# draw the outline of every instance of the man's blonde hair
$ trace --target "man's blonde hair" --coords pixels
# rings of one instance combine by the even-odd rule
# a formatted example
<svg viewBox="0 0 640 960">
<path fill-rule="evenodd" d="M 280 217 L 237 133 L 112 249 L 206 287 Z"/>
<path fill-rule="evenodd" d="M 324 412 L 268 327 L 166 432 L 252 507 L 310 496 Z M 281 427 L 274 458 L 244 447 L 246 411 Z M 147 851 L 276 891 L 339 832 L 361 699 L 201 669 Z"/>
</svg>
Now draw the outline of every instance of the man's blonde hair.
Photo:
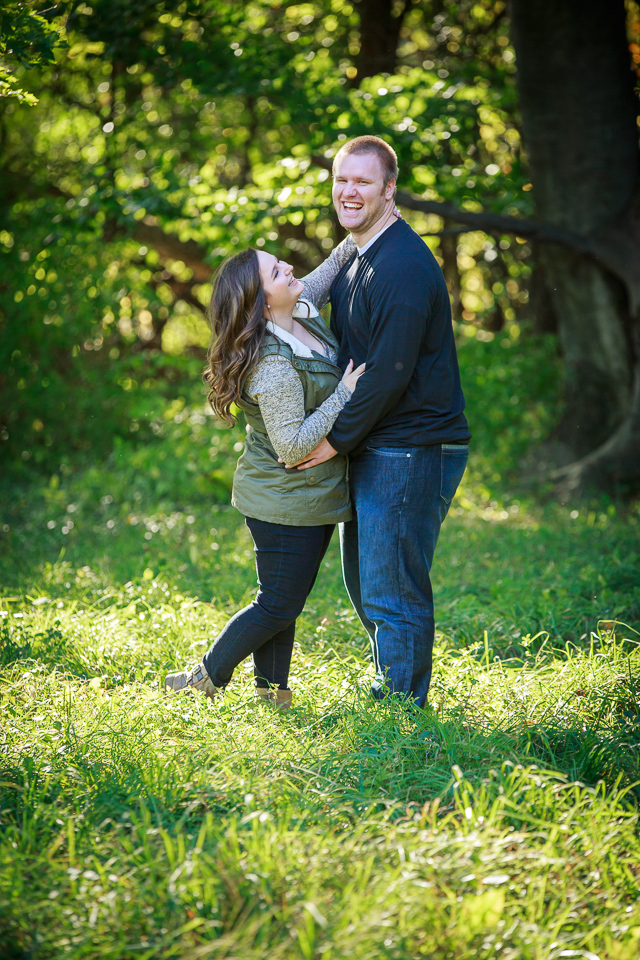
<svg viewBox="0 0 640 960">
<path fill-rule="evenodd" d="M 391 179 L 397 182 L 398 174 L 398 167 L 397 156 L 393 148 L 385 141 L 379 137 L 371 135 L 364 135 L 348 141 L 340 147 L 333 161 L 333 170 L 334 176 L 338 161 L 348 155 L 359 155 L 373 153 L 378 157 L 382 168 L 385 188 Z"/>
</svg>

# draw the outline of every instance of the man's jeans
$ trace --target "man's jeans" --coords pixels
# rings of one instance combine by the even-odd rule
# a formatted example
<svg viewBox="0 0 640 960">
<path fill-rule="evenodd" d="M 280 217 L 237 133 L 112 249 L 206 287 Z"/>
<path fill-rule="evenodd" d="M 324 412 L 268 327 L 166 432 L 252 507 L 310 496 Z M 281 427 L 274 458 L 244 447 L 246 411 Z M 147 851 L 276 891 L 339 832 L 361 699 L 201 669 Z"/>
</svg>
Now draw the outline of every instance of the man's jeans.
<svg viewBox="0 0 640 960">
<path fill-rule="evenodd" d="M 376 675 L 372 690 L 373 697 L 380 700 L 388 692 L 411 696 L 420 707 L 425 704 L 431 677 L 434 634 L 434 611 L 430 572 L 440 528 L 464 473 L 468 457 L 468 445 L 442 445 L 413 448 L 369 448 L 351 461 L 350 470 L 354 519 L 341 526 L 341 548 L 345 584 L 352 602 L 370 638 Z"/>
</svg>

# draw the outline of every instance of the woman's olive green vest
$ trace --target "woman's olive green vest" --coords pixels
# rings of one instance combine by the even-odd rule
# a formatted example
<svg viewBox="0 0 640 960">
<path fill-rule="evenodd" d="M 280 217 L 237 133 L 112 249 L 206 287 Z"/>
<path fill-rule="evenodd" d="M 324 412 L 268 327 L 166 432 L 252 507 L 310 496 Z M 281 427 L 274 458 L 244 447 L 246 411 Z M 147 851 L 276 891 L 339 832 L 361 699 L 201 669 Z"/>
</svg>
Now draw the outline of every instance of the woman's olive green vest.
<svg viewBox="0 0 640 960">
<path fill-rule="evenodd" d="M 351 518 L 346 457 L 338 455 L 315 467 L 300 471 L 295 468 L 287 469 L 280 463 L 266 431 L 258 404 L 244 395 L 239 405 L 245 413 L 248 429 L 244 450 L 238 462 L 233 485 L 232 503 L 243 515 L 269 522 L 289 525 L 310 526 L 344 522 Z M 260 351 L 260 359 L 266 356 L 282 355 L 294 366 L 303 385 L 305 416 L 313 412 L 336 388 L 343 374 L 338 366 L 316 354 L 311 359 L 297 356 L 289 345 L 267 332 Z M 330 341 L 331 337 L 321 317 L 311 316 L 303 322 L 308 331 L 324 342 Z"/>
</svg>

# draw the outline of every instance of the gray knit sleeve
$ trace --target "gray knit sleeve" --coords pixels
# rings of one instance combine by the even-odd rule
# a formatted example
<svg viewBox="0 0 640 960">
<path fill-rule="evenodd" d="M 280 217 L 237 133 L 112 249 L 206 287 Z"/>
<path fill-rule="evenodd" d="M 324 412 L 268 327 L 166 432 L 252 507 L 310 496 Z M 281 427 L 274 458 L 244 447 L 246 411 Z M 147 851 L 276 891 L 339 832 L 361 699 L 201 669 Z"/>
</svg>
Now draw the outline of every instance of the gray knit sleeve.
<svg viewBox="0 0 640 960">
<path fill-rule="evenodd" d="M 273 356 L 263 358 L 249 377 L 245 388 L 250 397 L 259 404 L 261 414 L 270 440 L 278 456 L 286 465 L 293 465 L 306 456 L 330 431 L 338 415 L 351 396 L 351 392 L 341 381 L 336 389 L 315 411 L 305 418 L 303 387 L 299 377 L 291 363 L 283 357 Z"/>
<path fill-rule="evenodd" d="M 301 280 L 304 286 L 304 297 L 311 302 L 319 310 L 326 304 L 329 298 L 329 291 L 332 283 L 342 267 L 357 250 L 357 246 L 349 234 L 346 239 L 336 246 L 328 258 L 324 261 L 313 271 Z"/>
</svg>

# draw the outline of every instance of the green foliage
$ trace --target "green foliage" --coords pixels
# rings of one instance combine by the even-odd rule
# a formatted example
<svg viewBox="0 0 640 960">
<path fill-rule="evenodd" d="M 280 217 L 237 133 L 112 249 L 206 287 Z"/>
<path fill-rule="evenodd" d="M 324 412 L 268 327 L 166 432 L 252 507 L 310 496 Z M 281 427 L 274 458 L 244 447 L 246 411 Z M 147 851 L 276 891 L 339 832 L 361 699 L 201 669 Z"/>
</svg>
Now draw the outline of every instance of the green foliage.
<svg viewBox="0 0 640 960">
<path fill-rule="evenodd" d="M 354 78 L 363 28 L 359 6 L 334 0 L 330 12 L 317 3 L 276 6 L 263 0 L 245 6 L 202 1 L 188 5 L 180 0 L 97 0 L 46 13 L 69 44 L 46 69 L 46 47 L 38 47 L 42 69 L 25 73 L 21 81 L 40 101 L 33 110 L 7 101 L 0 115 L 0 208 L 4 212 L 0 251 L 0 335 L 2 367 L 0 391 L 4 462 L 26 453 L 45 467 L 47 453 L 64 446 L 85 449 L 99 437 L 96 454 L 103 455 L 111 437 L 128 432 L 126 381 L 154 379 L 155 351 L 203 356 L 208 272 L 226 255 L 250 243 L 291 259 L 300 275 L 318 263 L 340 237 L 330 203 L 328 171 L 314 161 L 331 157 L 346 137 L 372 131 L 387 137 L 399 153 L 402 186 L 423 196 L 512 213 L 531 212 L 521 160 L 513 58 L 504 11 L 472 3 L 446 3 L 431 25 L 429 5 L 416 5 L 403 24 L 395 74 Z M 460 274 L 462 335 L 478 333 L 489 341 L 497 329 L 520 323 L 528 311 L 529 245 L 476 232 L 463 235 L 447 271 Z M 439 233 L 441 218 L 412 214 L 411 223 L 422 234 Z M 181 365 L 163 365 L 167 380 L 183 375 Z M 428 240 L 437 256 L 445 257 L 441 239 Z M 6 21 L 17 31 L 17 14 Z"/>
<path fill-rule="evenodd" d="M 170 357 L 157 350 L 141 350 L 134 324 L 143 325 L 149 308 L 162 310 L 162 300 L 136 297 L 135 283 L 145 264 L 125 262 L 125 269 L 98 245 L 95 227 L 84 218 L 69 224 L 55 214 L 50 220 L 51 232 L 43 238 L 29 222 L 31 209 L 13 220 L 16 233 L 0 231 L 0 259 L 6 290 L 12 292 L 0 311 L 0 390 L 12 399 L 0 415 L 0 434 L 5 458 L 58 469 L 59 462 L 75 452 L 91 450 L 97 458 L 110 452 L 116 439 L 136 431 L 141 417 L 149 421 L 162 416 L 171 400 L 199 386 L 204 361 L 193 356 Z M 51 206 L 41 200 L 39 213 L 51 217 Z"/>
<path fill-rule="evenodd" d="M 562 369 L 554 338 L 533 336 L 529 328 L 512 323 L 506 331 L 488 339 L 478 339 L 478 331 L 471 325 L 461 324 L 459 330 L 458 355 L 464 386 L 468 415 L 474 439 L 474 474 L 491 487 L 510 476 L 516 467 L 522 469 L 528 451 L 547 436 L 552 427 L 559 400 Z"/>
<path fill-rule="evenodd" d="M 38 101 L 36 97 L 21 88 L 6 62 L 7 58 L 17 61 L 24 69 L 51 64 L 55 62 L 54 50 L 64 48 L 66 44 L 60 35 L 59 29 L 33 9 L 33 4 L 22 2 L 22 0 L 5 0 L 0 11 L 0 98 L 12 98 L 19 102 L 33 107 Z M 55 7 L 45 12 L 51 14 Z"/>
</svg>

